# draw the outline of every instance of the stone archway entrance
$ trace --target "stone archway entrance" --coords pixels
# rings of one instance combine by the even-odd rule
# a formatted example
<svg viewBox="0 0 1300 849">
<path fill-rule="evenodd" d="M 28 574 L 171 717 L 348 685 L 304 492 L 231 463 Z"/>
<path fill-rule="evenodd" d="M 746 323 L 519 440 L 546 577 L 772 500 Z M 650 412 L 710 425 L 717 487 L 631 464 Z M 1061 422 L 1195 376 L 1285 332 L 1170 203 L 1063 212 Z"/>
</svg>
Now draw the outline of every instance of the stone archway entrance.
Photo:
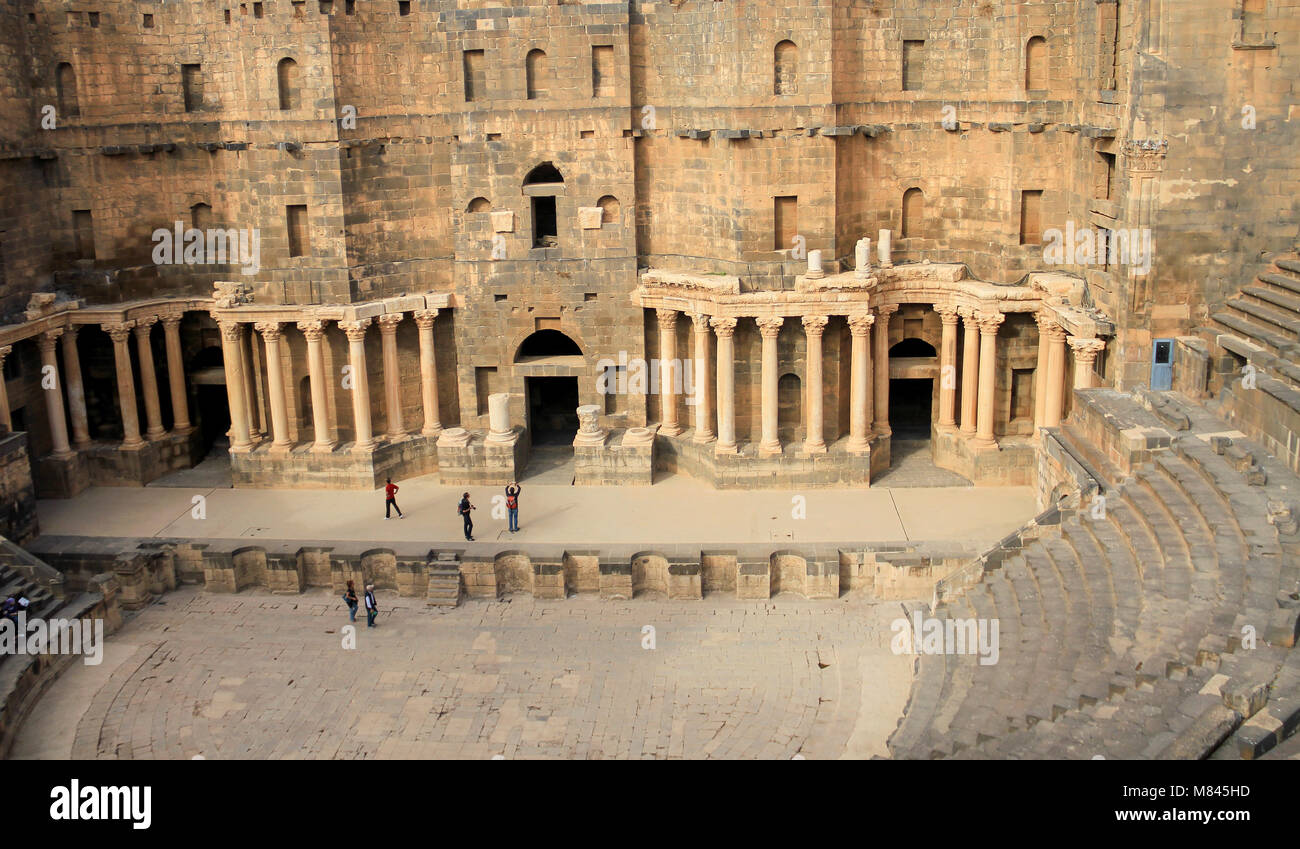
<svg viewBox="0 0 1300 849">
<path fill-rule="evenodd" d="M 918 338 L 905 338 L 890 349 L 890 421 L 894 443 L 923 441 L 928 442 L 931 436 L 931 427 L 935 417 L 935 380 L 938 370 L 938 354 L 934 346 Z"/>
<path fill-rule="evenodd" d="M 534 446 L 571 446 L 579 426 L 577 411 L 579 404 L 578 377 L 525 377 L 528 415 L 528 426 Z"/>
<path fill-rule="evenodd" d="M 575 341 L 558 329 L 542 327 L 522 341 L 514 358 L 515 379 L 522 379 L 525 402 L 526 425 L 531 445 L 526 478 L 532 482 L 560 485 L 572 485 L 574 473 L 573 443 L 579 428 L 577 408 L 582 404 L 579 380 L 588 372 L 581 348 Z"/>
<path fill-rule="evenodd" d="M 228 451 L 229 443 L 227 435 L 231 425 L 231 420 L 222 349 L 218 346 L 211 346 L 200 351 L 192 360 L 189 367 L 190 382 L 194 387 L 196 410 L 202 438 L 202 455 L 208 456 L 215 447 Z"/>
</svg>

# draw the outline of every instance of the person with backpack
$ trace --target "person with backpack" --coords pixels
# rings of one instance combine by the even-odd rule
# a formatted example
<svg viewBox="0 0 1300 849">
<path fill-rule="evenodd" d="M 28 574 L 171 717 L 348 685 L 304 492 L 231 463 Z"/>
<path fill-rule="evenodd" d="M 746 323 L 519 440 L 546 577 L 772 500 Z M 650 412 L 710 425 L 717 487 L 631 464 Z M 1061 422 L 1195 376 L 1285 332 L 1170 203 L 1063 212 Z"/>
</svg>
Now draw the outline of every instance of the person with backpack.
<svg viewBox="0 0 1300 849">
<path fill-rule="evenodd" d="M 508 511 L 509 527 L 509 532 L 516 532 L 519 530 L 518 519 L 518 497 L 522 487 L 517 482 L 513 482 L 505 487 L 506 501 L 506 506 Z"/>
<path fill-rule="evenodd" d="M 391 519 L 391 513 L 393 509 L 397 510 L 399 519 L 404 518 L 403 514 L 394 499 L 399 487 L 392 482 L 391 477 L 386 480 L 385 493 L 386 497 L 385 520 Z"/>
<path fill-rule="evenodd" d="M 343 598 L 349 609 L 351 622 L 355 622 L 355 616 L 359 604 L 353 581 L 349 580 L 347 583 L 347 588 Z"/>
<path fill-rule="evenodd" d="M 470 495 L 466 491 L 458 505 L 457 512 L 462 516 L 464 523 L 464 532 L 466 541 L 475 541 L 472 535 L 473 525 L 471 511 L 476 509 L 470 501 Z"/>
<path fill-rule="evenodd" d="M 375 622 L 378 613 L 376 600 L 373 591 L 375 586 L 367 584 L 364 597 L 367 615 L 367 626 L 371 628 L 376 627 Z"/>
</svg>

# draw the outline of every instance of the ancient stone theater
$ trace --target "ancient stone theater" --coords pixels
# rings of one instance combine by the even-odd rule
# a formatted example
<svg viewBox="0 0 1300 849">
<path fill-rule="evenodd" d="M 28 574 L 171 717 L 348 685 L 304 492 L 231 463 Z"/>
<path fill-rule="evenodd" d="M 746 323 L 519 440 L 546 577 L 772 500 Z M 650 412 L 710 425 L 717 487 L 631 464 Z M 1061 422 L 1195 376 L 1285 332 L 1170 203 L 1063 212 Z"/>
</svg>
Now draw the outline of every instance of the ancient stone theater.
<svg viewBox="0 0 1300 849">
<path fill-rule="evenodd" d="M 428 553 L 402 594 L 432 593 L 435 573 L 469 594 L 603 592 L 626 577 L 626 593 L 838 596 L 897 574 L 926 612 L 1002 621 L 1001 662 L 920 652 L 906 714 L 889 744 L 894 756 L 1255 756 L 1283 741 L 1300 719 L 1280 693 L 1295 688 L 1300 446 L 1300 0 L 203 0 L 0 0 L 0 491 L 4 534 L 66 572 L 69 592 L 113 583 L 38 534 L 37 498 L 57 504 L 101 487 L 140 488 L 205 462 L 228 465 L 233 490 L 373 491 L 388 479 L 498 489 L 544 458 L 568 465 L 572 487 L 659 487 L 665 475 L 741 496 L 886 487 L 904 452 L 974 488 L 1030 487 L 1040 515 L 993 548 L 948 565 L 863 550 L 635 558 L 481 563 Z M 188 560 L 168 547 L 169 577 L 120 578 L 137 606 L 178 581 L 225 591 L 341 586 L 339 572 L 232 547 L 219 567 L 215 547 Z M 25 581 L 48 574 L 19 562 Z"/>
</svg>

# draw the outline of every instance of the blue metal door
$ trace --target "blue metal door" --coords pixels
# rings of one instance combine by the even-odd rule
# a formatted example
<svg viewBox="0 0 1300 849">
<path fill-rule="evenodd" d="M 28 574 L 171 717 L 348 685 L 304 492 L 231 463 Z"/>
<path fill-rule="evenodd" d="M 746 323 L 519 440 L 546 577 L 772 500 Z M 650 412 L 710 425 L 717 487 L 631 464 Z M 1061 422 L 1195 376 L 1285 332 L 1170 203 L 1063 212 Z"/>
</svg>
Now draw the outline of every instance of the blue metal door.
<svg viewBox="0 0 1300 849">
<path fill-rule="evenodd" d="M 1172 389 L 1172 361 L 1174 339 L 1158 339 L 1154 341 L 1150 385 L 1151 389 L 1157 391 L 1165 391 Z"/>
</svg>

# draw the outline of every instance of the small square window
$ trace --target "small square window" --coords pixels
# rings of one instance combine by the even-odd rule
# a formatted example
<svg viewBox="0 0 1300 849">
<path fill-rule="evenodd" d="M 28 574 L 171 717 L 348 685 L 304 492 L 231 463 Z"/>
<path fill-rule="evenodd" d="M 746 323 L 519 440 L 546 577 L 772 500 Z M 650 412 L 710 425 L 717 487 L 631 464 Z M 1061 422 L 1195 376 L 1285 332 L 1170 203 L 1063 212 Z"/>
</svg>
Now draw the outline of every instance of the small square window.
<svg viewBox="0 0 1300 849">
<path fill-rule="evenodd" d="M 399 0 L 398 7 L 400 16 L 406 16 L 410 14 L 411 8 L 411 3 L 407 0 Z"/>
<path fill-rule="evenodd" d="M 145 28 L 154 28 L 154 15 L 146 13 L 142 17 L 142 26 Z"/>
</svg>

